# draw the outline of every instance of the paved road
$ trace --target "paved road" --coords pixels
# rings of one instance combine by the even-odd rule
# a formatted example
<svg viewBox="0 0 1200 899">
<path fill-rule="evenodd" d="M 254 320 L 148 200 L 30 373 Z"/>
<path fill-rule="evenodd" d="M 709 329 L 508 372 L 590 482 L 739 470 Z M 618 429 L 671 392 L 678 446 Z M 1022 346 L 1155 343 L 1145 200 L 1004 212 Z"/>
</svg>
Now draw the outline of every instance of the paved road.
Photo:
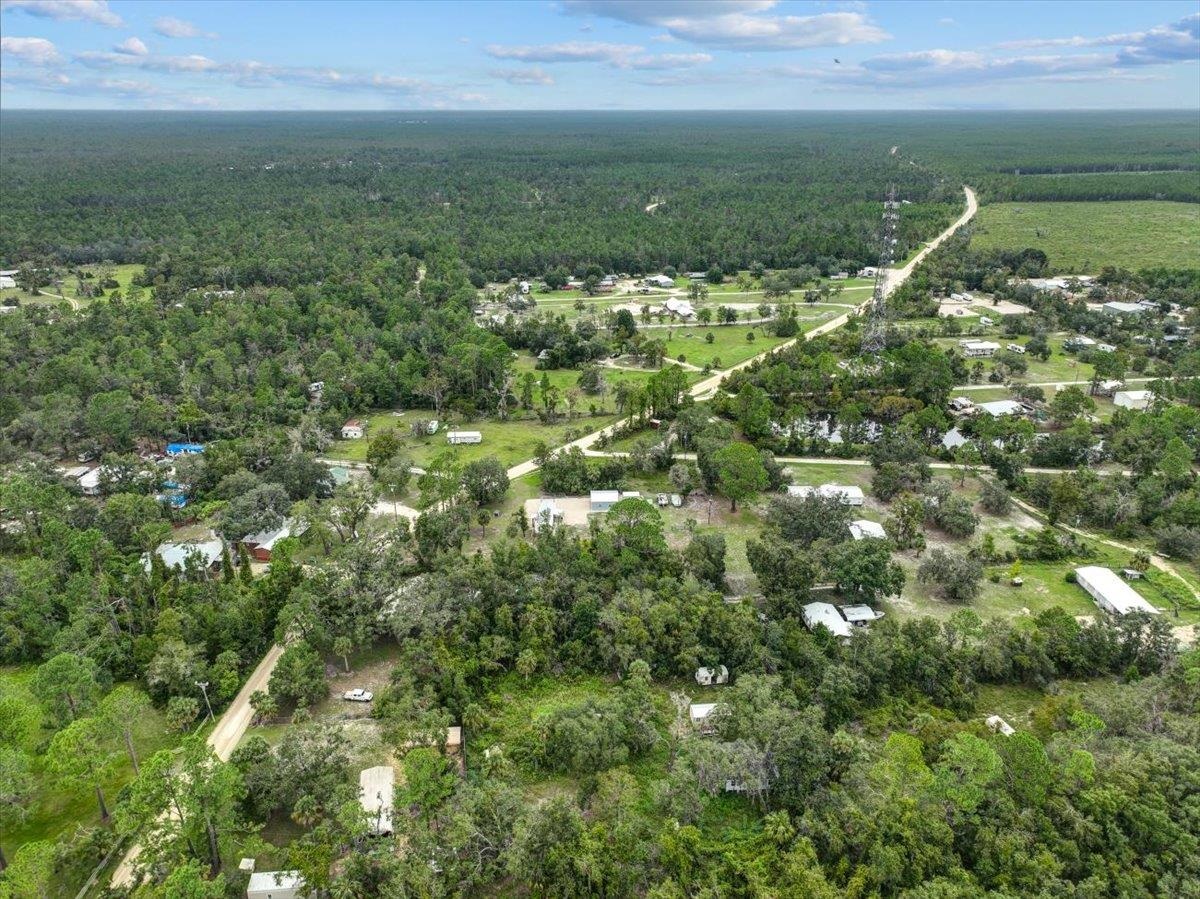
<svg viewBox="0 0 1200 899">
<path fill-rule="evenodd" d="M 690 389 L 689 393 L 696 399 L 703 399 L 715 393 L 722 381 L 729 373 L 746 368 L 767 357 L 783 350 L 801 340 L 809 340 L 845 325 L 853 315 L 861 313 L 872 300 L 869 296 L 863 303 L 799 336 L 699 382 Z M 903 267 L 888 271 L 884 295 L 891 293 L 908 279 L 921 261 L 975 215 L 978 208 L 975 192 L 964 184 L 966 208 L 962 215 Z M 586 452 L 590 450 L 598 439 L 627 423 L 623 421 L 573 441 L 555 452 L 561 452 L 577 447 Z M 538 464 L 532 460 L 528 460 L 510 468 L 507 473 L 510 480 L 525 476 L 537 470 Z"/>
</svg>

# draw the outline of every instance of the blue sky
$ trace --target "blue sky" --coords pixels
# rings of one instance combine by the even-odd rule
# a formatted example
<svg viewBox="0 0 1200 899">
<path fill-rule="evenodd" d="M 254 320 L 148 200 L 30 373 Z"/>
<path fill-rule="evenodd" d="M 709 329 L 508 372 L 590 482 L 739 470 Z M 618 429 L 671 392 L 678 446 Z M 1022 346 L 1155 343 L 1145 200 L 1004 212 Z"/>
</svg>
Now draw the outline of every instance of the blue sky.
<svg viewBox="0 0 1200 899">
<path fill-rule="evenodd" d="M 807 109 L 1200 108 L 1200 2 L 799 2 L 795 0 L 589 0 L 458 2 L 155 2 L 151 0 L 0 0 L 0 104 L 3 108 L 166 109 Z"/>
</svg>

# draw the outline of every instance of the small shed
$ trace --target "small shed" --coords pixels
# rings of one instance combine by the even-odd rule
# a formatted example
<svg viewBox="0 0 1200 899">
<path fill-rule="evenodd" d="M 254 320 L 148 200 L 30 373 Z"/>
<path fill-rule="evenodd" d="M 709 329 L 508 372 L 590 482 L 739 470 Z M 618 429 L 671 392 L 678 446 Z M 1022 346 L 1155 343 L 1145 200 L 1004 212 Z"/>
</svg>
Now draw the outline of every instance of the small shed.
<svg viewBox="0 0 1200 899">
<path fill-rule="evenodd" d="M 590 493 L 590 508 L 591 512 L 606 511 L 622 499 L 620 490 L 592 490 Z"/>
<path fill-rule="evenodd" d="M 729 673 L 728 668 L 724 665 L 719 665 L 714 668 L 702 667 L 697 668 L 695 674 L 695 679 L 698 684 L 702 686 L 707 686 L 727 684 L 729 679 Z"/>
<path fill-rule="evenodd" d="M 306 524 L 287 517 L 278 528 L 263 531 L 248 535 L 240 542 L 245 546 L 252 557 L 261 562 L 270 562 L 272 557 L 273 549 L 277 543 L 292 536 L 301 536 L 307 528 Z"/>
<path fill-rule="evenodd" d="M 363 438 L 365 434 L 366 426 L 364 422 L 355 418 L 353 418 L 346 421 L 341 428 L 341 437 L 346 440 Z"/>
<path fill-rule="evenodd" d="M 713 727 L 709 719 L 712 713 L 717 706 L 717 703 L 694 703 L 689 706 L 689 714 L 691 722 L 694 726 L 698 727 L 702 733 L 712 733 Z"/>
</svg>

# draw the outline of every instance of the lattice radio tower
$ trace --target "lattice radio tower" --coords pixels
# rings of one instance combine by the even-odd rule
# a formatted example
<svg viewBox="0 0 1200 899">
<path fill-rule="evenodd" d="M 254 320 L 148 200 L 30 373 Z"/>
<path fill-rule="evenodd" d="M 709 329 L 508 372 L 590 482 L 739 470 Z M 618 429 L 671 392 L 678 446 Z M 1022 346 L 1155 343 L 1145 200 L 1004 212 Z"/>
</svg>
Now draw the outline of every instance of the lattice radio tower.
<svg viewBox="0 0 1200 899">
<path fill-rule="evenodd" d="M 886 289 L 888 272 L 892 263 L 897 241 L 896 235 L 899 218 L 899 203 L 896 199 L 896 189 L 893 184 L 889 189 L 885 202 L 881 227 L 880 256 L 875 278 L 873 294 L 861 345 L 863 355 L 876 354 L 882 351 L 885 345 L 886 313 Z"/>
</svg>

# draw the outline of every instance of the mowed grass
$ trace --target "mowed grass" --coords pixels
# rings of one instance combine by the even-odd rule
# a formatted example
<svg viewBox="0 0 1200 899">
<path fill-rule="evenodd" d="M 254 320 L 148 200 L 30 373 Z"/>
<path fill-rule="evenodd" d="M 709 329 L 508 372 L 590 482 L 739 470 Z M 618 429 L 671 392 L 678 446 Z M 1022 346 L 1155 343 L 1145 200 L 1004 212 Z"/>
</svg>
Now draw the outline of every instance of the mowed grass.
<svg viewBox="0 0 1200 899">
<path fill-rule="evenodd" d="M 570 434 L 583 435 L 607 426 L 617 420 L 616 414 L 590 416 L 586 410 L 569 422 L 564 415 L 556 424 L 545 425 L 535 418 L 501 421 L 477 421 L 443 420 L 437 435 L 413 437 L 410 431 L 411 422 L 419 418 L 432 418 L 432 413 L 426 410 L 415 410 L 399 415 L 387 412 L 367 416 L 368 424 L 367 436 L 360 439 L 335 441 L 326 452 L 326 457 L 351 461 L 365 461 L 371 437 L 387 427 L 395 428 L 404 452 L 410 457 L 415 465 L 423 467 L 444 451 L 452 450 L 463 463 L 494 456 L 508 467 L 531 458 L 540 441 L 553 448 L 567 442 Z M 474 430 L 482 433 L 482 444 L 452 446 L 448 443 L 447 432 L 452 430 Z"/>
<path fill-rule="evenodd" d="M 1086 386 L 1095 371 L 1092 365 L 1081 360 L 1079 354 L 1068 354 L 1063 348 L 1063 342 L 1070 335 L 1058 334 L 1047 338 L 1052 353 L 1047 360 L 1043 361 L 1029 354 L 1022 355 L 1028 371 L 1015 377 L 1014 381 L 1026 383 L 1078 381 Z M 1003 351 L 1010 343 L 1024 346 L 1030 338 L 1024 336 L 1010 339 L 997 333 L 984 338 L 970 338 L 991 340 L 1000 344 Z M 995 358 L 966 358 L 968 369 L 973 368 L 976 362 L 982 362 L 984 373 L 983 383 L 987 383 L 987 377 L 995 367 Z M 940 347 L 959 349 L 959 341 L 968 338 L 944 337 L 933 340 Z"/>
<path fill-rule="evenodd" d="M 18 299 L 22 304 L 51 305 L 63 302 L 55 296 L 44 295 L 32 296 L 20 288 L 0 289 L 0 302 L 12 298 Z M 123 264 L 107 267 L 111 272 L 113 279 L 117 281 L 121 292 L 125 293 L 130 286 L 134 277 L 142 272 L 144 268 L 141 264 Z M 78 280 L 73 274 L 64 274 L 62 281 L 62 296 L 78 300 L 84 305 L 92 300 L 80 298 L 77 290 Z M 102 266 L 90 265 L 79 267 L 82 271 L 96 273 Z M 47 293 L 60 293 L 55 285 L 50 285 L 41 289 Z M 107 289 L 105 296 L 110 295 L 112 291 Z M 88 283 L 95 283 L 94 279 Z"/>
<path fill-rule="evenodd" d="M 681 355 L 687 363 L 702 367 L 708 365 L 715 369 L 725 369 L 744 361 L 784 342 L 784 340 L 766 334 L 760 326 L 714 326 L 710 328 L 698 328 L 678 329 L 666 343 L 668 359 L 677 360 Z M 835 310 L 825 309 L 826 318 L 833 317 Z M 713 334 L 713 341 L 708 343 L 707 334 Z M 747 335 L 753 333 L 754 339 L 749 341 Z"/>
<path fill-rule="evenodd" d="M 1080 202 L 1004 203 L 982 206 L 975 220 L 972 242 L 976 248 L 1039 249 L 1047 254 L 1052 271 L 1065 273 L 1095 273 L 1106 264 L 1136 271 L 1159 266 L 1200 269 L 1200 205 L 1162 201 L 1119 201 L 1115 202 Z"/>
<path fill-rule="evenodd" d="M 18 848 L 28 842 L 44 840 L 53 842 L 68 838 L 77 826 L 92 827 L 101 825 L 97 799 L 93 789 L 66 784 L 44 769 L 45 748 L 54 733 L 49 727 L 38 727 L 25 749 L 31 755 L 34 780 L 33 798 L 24 821 L 5 828 L 0 835 L 0 844 L 10 861 Z M 161 712 L 152 708 L 135 722 L 133 737 L 138 758 L 143 761 L 159 750 L 177 745 L 182 735 L 169 729 Z M 114 765 L 102 788 L 110 811 L 115 808 L 119 791 L 133 779 L 133 767 L 122 742 L 117 738 L 112 743 Z M 38 708 L 29 686 L 35 668 L 30 666 L 0 668 L 0 691 L 25 699 L 31 708 Z M 57 895 L 73 896 L 87 873 L 82 871 L 63 871 Z"/>
</svg>

